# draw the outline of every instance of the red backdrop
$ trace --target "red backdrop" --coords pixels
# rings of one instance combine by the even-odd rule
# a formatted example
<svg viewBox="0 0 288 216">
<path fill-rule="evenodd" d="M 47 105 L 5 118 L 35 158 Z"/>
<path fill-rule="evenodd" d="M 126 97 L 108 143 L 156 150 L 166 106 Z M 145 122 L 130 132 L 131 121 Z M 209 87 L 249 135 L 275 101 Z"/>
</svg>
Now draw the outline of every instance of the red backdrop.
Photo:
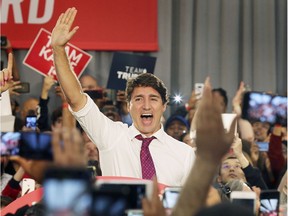
<svg viewBox="0 0 288 216">
<path fill-rule="evenodd" d="M 92 50 L 122 50 L 145 51 L 156 51 L 158 47 L 157 22 L 157 0 L 84 0 L 67 0 L 63 1 L 51 0 L 37 0 L 11 1 L 1 1 L 1 35 L 6 35 L 11 42 L 14 48 L 29 48 L 41 27 L 51 32 L 60 14 L 65 11 L 68 7 L 76 7 L 78 13 L 74 25 L 81 26 L 74 38 L 70 41 L 81 49 Z"/>
</svg>

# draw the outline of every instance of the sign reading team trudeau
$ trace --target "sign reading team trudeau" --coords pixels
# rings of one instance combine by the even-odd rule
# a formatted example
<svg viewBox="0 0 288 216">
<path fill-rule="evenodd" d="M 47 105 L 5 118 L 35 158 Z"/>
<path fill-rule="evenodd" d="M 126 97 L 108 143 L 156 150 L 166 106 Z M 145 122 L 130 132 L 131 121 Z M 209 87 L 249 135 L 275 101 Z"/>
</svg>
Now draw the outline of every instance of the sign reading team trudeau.
<svg viewBox="0 0 288 216">
<path fill-rule="evenodd" d="M 156 61 L 156 57 L 146 56 L 124 53 L 114 53 L 110 70 L 107 86 L 108 89 L 123 90 L 125 90 L 126 86 L 126 83 L 129 78 L 133 78 L 137 76 L 142 73 L 154 73 L 154 69 Z"/>
<path fill-rule="evenodd" d="M 49 75 L 53 75 L 54 79 L 57 80 L 55 68 L 53 62 L 53 52 L 51 46 L 51 33 L 45 29 L 41 28 L 33 43 L 26 56 L 23 63 L 37 72 L 45 76 Z M 68 57 L 70 61 L 70 64 L 77 77 L 81 76 L 84 70 L 90 61 L 92 57 L 87 53 L 73 45 L 68 42 L 65 48 Z"/>
</svg>

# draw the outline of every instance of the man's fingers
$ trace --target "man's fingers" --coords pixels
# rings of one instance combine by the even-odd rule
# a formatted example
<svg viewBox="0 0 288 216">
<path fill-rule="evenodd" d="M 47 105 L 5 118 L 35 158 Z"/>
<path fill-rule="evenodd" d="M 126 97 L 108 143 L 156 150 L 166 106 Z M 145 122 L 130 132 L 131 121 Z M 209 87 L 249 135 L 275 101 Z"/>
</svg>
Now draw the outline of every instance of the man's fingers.
<svg viewBox="0 0 288 216">
<path fill-rule="evenodd" d="M 72 31 L 71 30 L 68 35 L 69 41 L 77 31 L 79 28 L 79 26 L 75 26 L 77 27 L 74 27 Z"/>
<path fill-rule="evenodd" d="M 68 22 L 67 18 L 69 13 L 71 9 L 72 8 L 68 8 L 63 15 L 62 19 L 61 20 L 62 25 L 63 24 L 67 24 Z"/>
<path fill-rule="evenodd" d="M 208 104 L 212 103 L 212 89 L 210 81 L 210 77 L 207 77 L 205 80 L 204 84 L 203 95 L 199 106 L 202 106 L 206 104 L 207 102 Z"/>
<path fill-rule="evenodd" d="M 56 23 L 56 26 L 60 24 L 62 21 L 64 14 L 65 13 L 61 13 L 61 14 L 58 19 Z"/>
<path fill-rule="evenodd" d="M 73 23 L 77 13 L 77 11 L 73 6 L 69 12 L 67 16 L 67 25 L 69 26 L 69 30 L 70 29 Z"/>
</svg>

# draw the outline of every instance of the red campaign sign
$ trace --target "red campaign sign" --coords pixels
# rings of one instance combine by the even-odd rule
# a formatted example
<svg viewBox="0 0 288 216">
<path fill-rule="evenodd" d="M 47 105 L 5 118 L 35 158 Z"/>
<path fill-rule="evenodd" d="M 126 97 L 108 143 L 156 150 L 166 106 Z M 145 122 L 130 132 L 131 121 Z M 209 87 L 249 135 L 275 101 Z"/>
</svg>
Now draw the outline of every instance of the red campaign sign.
<svg viewBox="0 0 288 216">
<path fill-rule="evenodd" d="M 35 39 L 24 60 L 23 59 L 23 63 L 37 72 L 45 76 L 49 75 L 53 75 L 55 80 L 57 80 L 56 73 L 53 61 L 53 54 L 51 46 L 51 33 L 48 31 L 42 28 L 39 32 Z M 91 55 L 75 46 L 70 43 L 68 43 L 65 48 L 68 57 L 70 62 L 71 67 L 77 77 L 80 77 L 86 67 L 90 61 L 92 57 Z"/>
<path fill-rule="evenodd" d="M 13 47 L 17 49 L 29 49 L 39 29 L 43 28 L 51 31 L 55 25 L 59 16 L 69 8 L 74 7 L 77 9 L 77 16 L 74 22 L 73 26 L 79 26 L 80 28 L 74 36 L 72 43 L 78 47 L 85 50 L 109 50 L 113 51 L 117 50 L 126 51 L 158 51 L 158 34 L 157 21 L 158 17 L 157 0 L 140 0 L 136 1 L 130 0 L 44 0 L 0 0 L 0 5 L 1 17 L 0 21 L 1 25 L 1 35 L 7 36 Z"/>
</svg>

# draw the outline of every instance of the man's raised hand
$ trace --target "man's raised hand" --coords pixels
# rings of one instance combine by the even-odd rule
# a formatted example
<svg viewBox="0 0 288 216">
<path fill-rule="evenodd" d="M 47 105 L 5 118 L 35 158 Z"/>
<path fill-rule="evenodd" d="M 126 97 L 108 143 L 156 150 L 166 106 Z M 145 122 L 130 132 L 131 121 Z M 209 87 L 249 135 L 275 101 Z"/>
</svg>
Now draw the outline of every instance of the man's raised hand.
<svg viewBox="0 0 288 216">
<path fill-rule="evenodd" d="M 54 48 L 56 48 L 58 46 L 65 46 L 73 36 L 79 28 L 80 27 L 76 26 L 71 30 L 71 28 L 77 13 L 77 11 L 74 7 L 72 8 L 68 8 L 65 13 L 62 13 L 59 17 L 55 26 L 52 32 L 51 42 L 51 46 Z"/>
</svg>

